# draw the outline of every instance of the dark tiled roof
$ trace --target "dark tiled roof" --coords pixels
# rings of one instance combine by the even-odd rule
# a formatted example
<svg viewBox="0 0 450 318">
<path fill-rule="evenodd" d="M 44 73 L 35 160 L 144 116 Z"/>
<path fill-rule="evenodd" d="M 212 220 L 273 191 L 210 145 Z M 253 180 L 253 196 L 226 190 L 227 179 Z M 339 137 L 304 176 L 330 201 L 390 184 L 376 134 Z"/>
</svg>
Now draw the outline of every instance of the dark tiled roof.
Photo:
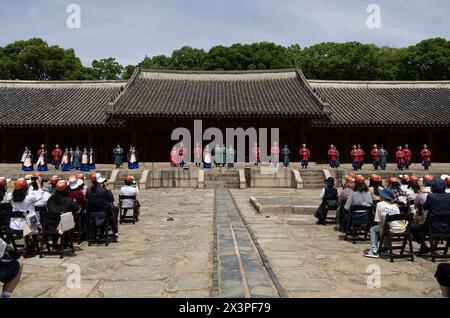
<svg viewBox="0 0 450 318">
<path fill-rule="evenodd" d="M 315 122 L 314 126 L 363 126 L 367 125 L 382 126 L 450 126 L 450 82 L 344 82 L 322 81 L 308 81 L 312 88 L 320 94 L 329 105 L 329 122 Z"/>
<path fill-rule="evenodd" d="M 294 70 L 230 72 L 195 72 L 138 70 L 128 84 L 123 93 L 111 106 L 111 115 L 115 116 L 148 117 L 191 117 L 195 116 L 206 117 L 218 116 L 223 117 L 278 117 L 282 116 L 297 117 L 320 117 L 324 116 L 322 104 L 302 78 L 302 74 Z"/>
<path fill-rule="evenodd" d="M 106 110 L 108 104 L 126 83 L 122 81 L 110 82 L 95 81 L 73 82 L 44 82 L 12 81 L 0 81 L 0 126 L 29 127 L 88 126 L 106 126 L 108 117 Z"/>
</svg>

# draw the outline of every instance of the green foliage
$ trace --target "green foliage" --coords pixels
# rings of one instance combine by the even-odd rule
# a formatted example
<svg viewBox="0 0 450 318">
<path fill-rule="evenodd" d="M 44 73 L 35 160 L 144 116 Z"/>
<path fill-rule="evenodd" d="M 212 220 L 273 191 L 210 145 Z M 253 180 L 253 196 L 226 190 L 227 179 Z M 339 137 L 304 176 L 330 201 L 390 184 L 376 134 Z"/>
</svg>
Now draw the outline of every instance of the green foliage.
<svg viewBox="0 0 450 318">
<path fill-rule="evenodd" d="M 375 45 L 356 42 L 339 43 L 329 42 L 320 43 L 303 49 L 297 44 L 286 47 L 268 42 L 248 44 L 234 44 L 230 46 L 217 45 L 207 51 L 186 46 L 174 51 L 171 56 L 159 55 L 151 57 L 146 56 L 137 66 L 146 69 L 175 70 L 244 70 L 283 69 L 300 67 L 308 78 L 314 79 L 357 80 L 450 80 L 450 42 L 442 37 L 425 40 L 407 48 L 379 47 Z M 84 67 L 72 49 L 64 49 L 57 46 L 50 46 L 41 39 L 34 38 L 26 41 L 17 41 L 0 48 L 0 79 L 52 80 L 95 79 L 109 80 L 130 78 L 136 66 L 130 65 L 123 67 L 112 57 L 92 61 L 92 67 Z"/>
</svg>

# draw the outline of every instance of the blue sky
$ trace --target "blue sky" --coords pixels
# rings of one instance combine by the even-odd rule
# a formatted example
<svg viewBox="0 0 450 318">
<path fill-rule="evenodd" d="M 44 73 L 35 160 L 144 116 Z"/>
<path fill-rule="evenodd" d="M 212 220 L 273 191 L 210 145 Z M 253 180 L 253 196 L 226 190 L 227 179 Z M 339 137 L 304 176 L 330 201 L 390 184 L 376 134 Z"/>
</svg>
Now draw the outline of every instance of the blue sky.
<svg viewBox="0 0 450 318">
<path fill-rule="evenodd" d="M 426 38 L 435 37 L 450 38 L 450 0 L 444 0 L 307 0 L 103 0 L 0 0 L 0 46 L 22 38 L 41 37 L 51 44 L 56 44 L 66 48 L 74 48 L 84 64 L 89 66 L 92 60 L 112 56 L 122 64 L 136 64 L 147 55 L 168 54 L 184 45 L 207 49 L 217 44 L 248 43 L 260 41 L 270 41 L 285 45 L 298 43 L 303 47 L 326 41 L 357 41 L 397 47 L 411 45 Z M 68 29 L 65 21 L 69 15 L 66 11 L 67 6 L 73 3 L 81 7 L 81 29 Z M 369 29 L 366 24 L 368 4 L 379 4 L 381 11 L 381 29 Z"/>
</svg>

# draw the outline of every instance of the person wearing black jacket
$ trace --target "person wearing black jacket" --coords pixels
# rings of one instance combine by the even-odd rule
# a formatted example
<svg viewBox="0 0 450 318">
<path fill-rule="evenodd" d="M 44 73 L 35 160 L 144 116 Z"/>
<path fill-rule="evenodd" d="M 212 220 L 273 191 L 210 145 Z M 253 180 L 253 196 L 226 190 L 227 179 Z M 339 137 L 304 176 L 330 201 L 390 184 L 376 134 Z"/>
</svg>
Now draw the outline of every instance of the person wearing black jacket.
<svg viewBox="0 0 450 318">
<path fill-rule="evenodd" d="M 337 209 L 338 201 L 338 192 L 335 186 L 335 182 L 334 178 L 330 177 L 325 180 L 325 186 L 322 190 L 320 196 L 322 202 L 315 214 L 315 216 L 318 220 L 317 224 L 325 225 L 325 220 L 327 217 L 328 210 Z M 330 205 L 331 202 L 331 207 Z"/>
<path fill-rule="evenodd" d="M 420 253 L 428 253 L 429 249 L 425 242 L 425 236 L 427 232 L 429 221 L 431 216 L 444 215 L 450 215 L 450 193 L 445 193 L 446 186 L 444 181 L 440 179 L 433 179 L 430 184 L 432 193 L 428 194 L 427 198 L 422 208 L 427 211 L 426 218 L 424 224 L 413 224 L 411 229 L 414 240 L 420 244 Z M 439 233 L 450 233 L 450 225 L 446 223 L 441 223 L 437 222 L 432 224 L 432 231 Z"/>
</svg>

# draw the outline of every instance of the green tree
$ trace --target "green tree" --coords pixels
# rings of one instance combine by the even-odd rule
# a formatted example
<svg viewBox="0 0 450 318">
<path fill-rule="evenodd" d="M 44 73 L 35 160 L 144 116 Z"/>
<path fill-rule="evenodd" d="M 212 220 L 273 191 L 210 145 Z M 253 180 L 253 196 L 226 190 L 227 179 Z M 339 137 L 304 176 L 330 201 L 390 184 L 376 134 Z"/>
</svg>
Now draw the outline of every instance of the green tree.
<svg viewBox="0 0 450 318">
<path fill-rule="evenodd" d="M 92 67 L 94 71 L 97 75 L 97 78 L 101 80 L 116 80 L 121 78 L 123 70 L 124 70 L 123 66 L 118 63 L 114 58 L 110 57 L 105 59 L 97 60 L 92 61 Z"/>
<path fill-rule="evenodd" d="M 170 58 L 164 55 L 159 55 L 151 58 L 147 56 L 144 59 L 144 60 L 139 63 L 138 66 L 144 69 L 151 69 L 170 70 L 175 69 Z"/>
<path fill-rule="evenodd" d="M 124 69 L 122 76 L 122 79 L 127 79 L 131 78 L 131 77 L 134 72 L 136 68 L 136 66 L 132 65 L 127 65 Z"/>
<path fill-rule="evenodd" d="M 200 49 L 196 49 L 189 46 L 185 46 L 180 49 L 172 52 L 171 61 L 176 70 L 200 70 L 206 56 L 205 50 Z"/>
</svg>

